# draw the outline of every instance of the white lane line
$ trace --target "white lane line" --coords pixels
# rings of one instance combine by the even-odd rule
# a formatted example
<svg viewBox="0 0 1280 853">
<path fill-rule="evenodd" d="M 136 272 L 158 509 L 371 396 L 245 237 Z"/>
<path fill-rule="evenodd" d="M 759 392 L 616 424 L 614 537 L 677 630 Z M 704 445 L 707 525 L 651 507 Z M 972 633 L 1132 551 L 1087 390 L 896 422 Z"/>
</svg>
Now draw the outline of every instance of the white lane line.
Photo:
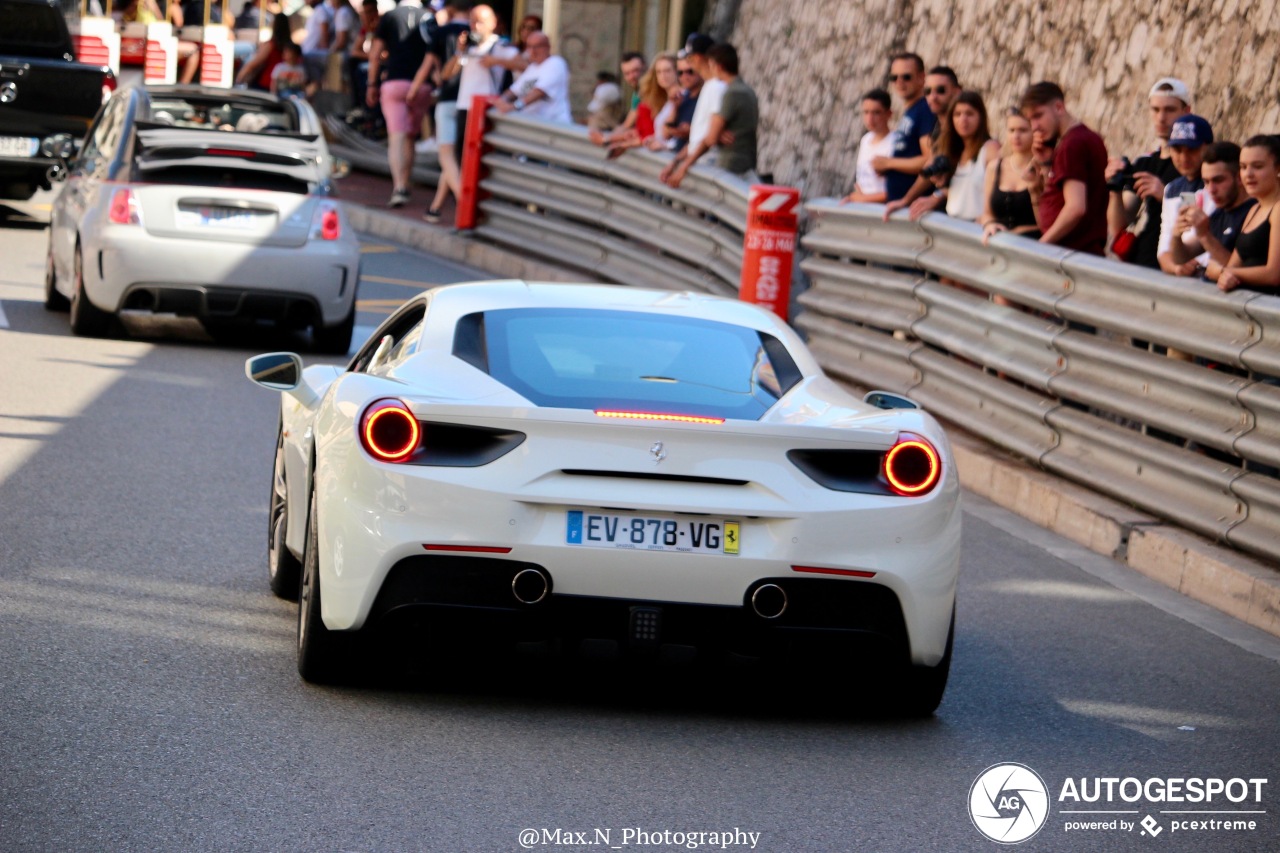
<svg viewBox="0 0 1280 853">
<path fill-rule="evenodd" d="M 7 329 L 9 325 L 7 317 L 3 309 L 3 302 L 0 302 L 0 329 Z"/>
</svg>

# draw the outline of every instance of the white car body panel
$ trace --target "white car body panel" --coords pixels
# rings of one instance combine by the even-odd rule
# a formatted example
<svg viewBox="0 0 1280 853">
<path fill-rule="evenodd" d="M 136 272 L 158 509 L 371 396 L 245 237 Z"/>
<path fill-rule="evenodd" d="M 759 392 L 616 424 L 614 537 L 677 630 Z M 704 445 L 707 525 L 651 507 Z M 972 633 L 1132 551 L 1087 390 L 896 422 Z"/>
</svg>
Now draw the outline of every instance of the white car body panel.
<svg viewBox="0 0 1280 853">
<path fill-rule="evenodd" d="M 388 572 L 400 559 L 423 556 L 427 543 L 510 547 L 508 559 L 542 565 L 553 578 L 555 594 L 741 607 L 747 587 L 761 578 L 791 575 L 793 565 L 875 572 L 873 580 L 845 576 L 840 582 L 877 584 L 893 590 L 902 605 L 913 663 L 932 666 L 944 658 L 957 583 L 961 531 L 960 488 L 946 436 L 936 421 L 922 410 L 878 410 L 850 395 L 825 376 L 791 329 L 761 308 L 718 298 L 605 286 L 530 285 L 510 282 L 444 287 L 430 294 L 419 351 L 394 367 L 332 376 L 308 367 L 306 383 L 325 395 L 314 409 L 298 403 L 298 390 L 282 395 L 289 488 L 289 548 L 301 556 L 309 483 L 306 470 L 314 448 L 322 619 L 330 630 L 362 628 Z M 452 330 L 462 315 L 499 308 L 557 306 L 606 308 L 700 317 L 764 331 L 784 342 L 804 377 L 760 419 L 704 424 L 603 421 L 588 409 L 541 408 L 451 353 Z M 386 463 L 375 459 L 361 446 L 357 426 L 367 404 L 384 397 L 402 400 L 422 422 L 429 443 L 432 421 L 513 430 L 527 436 L 513 451 L 477 468 Z M 697 514 L 741 521 L 741 554 L 729 555 L 599 549 L 565 544 L 566 510 L 573 508 Z M 789 448 L 889 450 L 903 431 L 928 439 L 942 459 L 942 480 L 920 498 L 836 491 L 819 485 L 786 458 Z M 646 480 L 567 474 L 566 470 L 629 472 L 747 481 L 747 485 Z M 657 461 L 650 448 L 661 440 L 665 457 Z"/>
</svg>

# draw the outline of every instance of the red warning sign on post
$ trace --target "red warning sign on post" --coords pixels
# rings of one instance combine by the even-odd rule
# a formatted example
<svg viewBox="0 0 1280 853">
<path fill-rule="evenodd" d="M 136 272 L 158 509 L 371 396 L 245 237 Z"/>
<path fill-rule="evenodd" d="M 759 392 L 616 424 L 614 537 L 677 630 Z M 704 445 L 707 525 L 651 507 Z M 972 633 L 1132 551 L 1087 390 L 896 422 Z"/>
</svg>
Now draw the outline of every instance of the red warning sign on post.
<svg viewBox="0 0 1280 853">
<path fill-rule="evenodd" d="M 768 307 L 783 319 L 787 319 L 798 222 L 799 191 L 791 187 L 764 185 L 752 185 L 750 192 L 740 285 L 740 300 Z"/>
</svg>

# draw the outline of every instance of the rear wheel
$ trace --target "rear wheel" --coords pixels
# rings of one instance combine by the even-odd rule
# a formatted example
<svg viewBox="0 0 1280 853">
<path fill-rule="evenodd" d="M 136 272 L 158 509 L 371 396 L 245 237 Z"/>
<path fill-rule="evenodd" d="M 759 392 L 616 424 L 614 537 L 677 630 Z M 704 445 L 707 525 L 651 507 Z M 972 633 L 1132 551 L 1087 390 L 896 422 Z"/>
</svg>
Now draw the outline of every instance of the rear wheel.
<svg viewBox="0 0 1280 853">
<path fill-rule="evenodd" d="M 72 331 L 79 336 L 101 337 L 108 334 L 113 320 L 113 315 L 94 306 L 85 293 L 82 253 L 78 245 L 74 257 L 74 288 L 70 306 L 70 323 Z"/>
<path fill-rule="evenodd" d="M 321 684 L 332 684 L 346 680 L 350 671 L 350 662 L 356 637 L 350 633 L 331 631 L 323 623 L 321 616 L 321 589 L 319 579 L 319 542 L 315 493 L 313 487 L 309 503 L 308 522 L 299 599 L 298 646 L 298 671 L 305 681 Z"/>
<path fill-rule="evenodd" d="M 346 355 L 350 348 L 354 331 L 356 312 L 354 301 L 348 316 L 336 326 L 326 327 L 319 325 L 313 326 L 312 333 L 313 345 L 316 351 L 327 354 L 336 355 Z"/>
<path fill-rule="evenodd" d="M 70 301 L 56 289 L 57 281 L 53 255 L 53 245 L 51 236 L 46 262 L 46 270 L 44 286 L 44 307 L 51 311 L 66 312 L 70 307 Z"/>
<path fill-rule="evenodd" d="M 268 567 L 270 588 L 280 598 L 296 601 L 298 597 L 301 572 L 301 563 L 287 547 L 288 495 L 284 462 L 283 430 L 282 424 L 278 436 L 269 509 L 268 541 Z"/>
</svg>

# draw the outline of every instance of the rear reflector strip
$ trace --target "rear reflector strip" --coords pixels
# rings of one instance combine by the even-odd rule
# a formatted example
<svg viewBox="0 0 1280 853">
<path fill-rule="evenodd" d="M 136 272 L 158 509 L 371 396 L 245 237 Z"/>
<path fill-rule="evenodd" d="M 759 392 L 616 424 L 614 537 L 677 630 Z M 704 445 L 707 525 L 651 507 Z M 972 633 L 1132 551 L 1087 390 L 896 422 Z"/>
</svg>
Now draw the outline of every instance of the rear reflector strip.
<svg viewBox="0 0 1280 853">
<path fill-rule="evenodd" d="M 595 414 L 599 417 L 608 418 L 691 423 L 712 424 L 718 425 L 724 423 L 725 418 L 660 413 L 595 410 Z"/>
<path fill-rule="evenodd" d="M 431 551 L 462 552 L 481 553 L 494 553 L 505 554 L 513 550 L 509 547 L 481 546 L 451 545 L 446 544 L 423 544 L 424 550 Z"/>
<path fill-rule="evenodd" d="M 800 573 L 823 574 L 842 576 L 864 578 L 871 578 L 875 576 L 877 572 L 858 570 L 814 567 L 802 566 L 792 566 L 792 571 Z"/>
</svg>

